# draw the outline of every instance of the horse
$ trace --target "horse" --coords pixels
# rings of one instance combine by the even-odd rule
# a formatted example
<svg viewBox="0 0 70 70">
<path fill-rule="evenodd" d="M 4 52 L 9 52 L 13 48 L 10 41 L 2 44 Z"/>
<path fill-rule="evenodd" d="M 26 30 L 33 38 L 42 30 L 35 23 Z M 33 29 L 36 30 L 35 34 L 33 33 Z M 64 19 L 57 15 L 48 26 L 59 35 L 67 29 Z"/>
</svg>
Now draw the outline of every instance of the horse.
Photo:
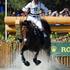
<svg viewBox="0 0 70 70">
<path fill-rule="evenodd" d="M 44 31 L 40 31 L 40 29 L 36 26 L 35 25 L 35 24 L 30 21 L 25 20 L 24 22 L 21 22 L 21 29 L 22 39 L 20 39 L 20 43 L 21 41 L 23 46 L 21 49 L 21 57 L 23 62 L 26 66 L 30 66 L 30 63 L 25 59 L 24 55 L 24 51 L 29 50 L 32 52 L 36 52 L 35 57 L 34 55 L 33 62 L 37 65 L 38 65 L 42 62 L 41 61 L 37 59 L 37 57 L 39 53 L 39 51 L 43 49 L 43 50 L 47 51 L 48 56 L 50 56 L 51 46 L 50 34 L 51 34 L 50 26 L 47 21 L 43 20 L 41 20 L 42 24 L 43 28 L 44 26 Z M 44 37 L 44 32 L 46 35 L 46 37 Z"/>
</svg>

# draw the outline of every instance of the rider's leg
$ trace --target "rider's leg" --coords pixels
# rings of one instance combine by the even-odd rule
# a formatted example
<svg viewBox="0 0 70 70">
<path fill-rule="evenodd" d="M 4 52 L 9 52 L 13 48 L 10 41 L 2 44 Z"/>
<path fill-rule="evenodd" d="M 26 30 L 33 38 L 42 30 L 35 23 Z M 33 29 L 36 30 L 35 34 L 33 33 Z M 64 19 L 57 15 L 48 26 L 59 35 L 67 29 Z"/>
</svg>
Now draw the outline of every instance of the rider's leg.
<svg viewBox="0 0 70 70">
<path fill-rule="evenodd" d="M 28 20 L 32 21 L 37 27 L 38 25 L 38 27 L 42 32 L 43 29 L 40 19 L 30 16 L 28 16 L 27 19 Z"/>
<path fill-rule="evenodd" d="M 33 22 L 40 30 L 41 31 L 43 32 L 44 37 L 47 37 L 46 32 L 45 34 L 44 29 L 40 20 L 40 19 L 30 16 L 28 16 L 27 20 L 29 20 Z"/>
<path fill-rule="evenodd" d="M 40 32 L 41 30 L 43 34 L 45 38 L 46 36 L 47 38 L 46 32 L 45 34 L 44 29 L 40 20 L 37 20 L 36 24 L 40 30 Z"/>
</svg>

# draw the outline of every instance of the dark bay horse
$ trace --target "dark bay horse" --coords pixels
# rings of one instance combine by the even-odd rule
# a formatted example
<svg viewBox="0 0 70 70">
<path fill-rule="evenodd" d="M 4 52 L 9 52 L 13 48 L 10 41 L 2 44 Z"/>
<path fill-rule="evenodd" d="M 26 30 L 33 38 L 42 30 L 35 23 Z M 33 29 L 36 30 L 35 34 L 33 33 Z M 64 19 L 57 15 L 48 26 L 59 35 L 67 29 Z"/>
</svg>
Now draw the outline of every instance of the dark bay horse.
<svg viewBox="0 0 70 70">
<path fill-rule="evenodd" d="M 34 55 L 33 62 L 37 65 L 38 65 L 42 62 L 39 60 L 37 60 L 37 57 L 39 53 L 39 51 L 43 49 L 43 50 L 47 51 L 48 56 L 50 56 L 51 44 L 50 36 L 51 32 L 49 24 L 44 20 L 41 20 L 42 24 L 44 28 L 44 31 L 43 32 L 39 30 L 40 29 L 36 26 L 30 21 L 25 20 L 24 22 L 21 22 L 21 26 L 22 30 L 21 28 L 22 32 L 22 38 L 21 43 L 22 41 L 23 46 L 21 50 L 21 55 L 23 63 L 27 66 L 31 65 L 30 64 L 25 58 L 24 55 L 24 51 L 29 50 L 33 52 L 36 52 L 35 57 Z M 44 32 L 46 35 L 46 37 L 44 37 Z M 26 40 L 25 41 L 25 39 L 26 39 Z"/>
</svg>

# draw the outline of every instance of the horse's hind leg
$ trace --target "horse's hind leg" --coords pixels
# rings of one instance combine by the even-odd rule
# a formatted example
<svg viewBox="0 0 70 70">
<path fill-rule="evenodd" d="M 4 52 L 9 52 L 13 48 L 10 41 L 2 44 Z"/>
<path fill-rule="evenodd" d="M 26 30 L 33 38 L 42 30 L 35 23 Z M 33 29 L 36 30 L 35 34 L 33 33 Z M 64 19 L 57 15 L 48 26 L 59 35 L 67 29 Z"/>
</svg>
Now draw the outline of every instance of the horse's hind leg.
<svg viewBox="0 0 70 70">
<path fill-rule="evenodd" d="M 23 63 L 27 66 L 31 65 L 30 64 L 28 61 L 27 62 L 24 56 L 24 51 L 28 50 L 28 49 L 25 45 L 21 50 L 21 55 Z"/>
<path fill-rule="evenodd" d="M 37 65 L 38 65 L 42 62 L 39 60 L 37 60 L 37 57 L 39 53 L 39 51 L 37 51 L 33 59 L 33 62 Z"/>
</svg>

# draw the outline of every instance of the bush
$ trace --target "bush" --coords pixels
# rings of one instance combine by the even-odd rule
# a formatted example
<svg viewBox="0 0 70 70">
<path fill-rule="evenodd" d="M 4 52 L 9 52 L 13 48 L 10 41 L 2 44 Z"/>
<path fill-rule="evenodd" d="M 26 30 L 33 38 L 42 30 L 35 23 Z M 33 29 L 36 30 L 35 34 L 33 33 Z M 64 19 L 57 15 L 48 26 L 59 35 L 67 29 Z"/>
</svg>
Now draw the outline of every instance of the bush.
<svg viewBox="0 0 70 70">
<path fill-rule="evenodd" d="M 4 33 L 5 29 L 4 18 L 4 14 L 5 16 L 4 12 L 2 13 L 0 13 L 0 39 L 4 39 Z"/>
</svg>

